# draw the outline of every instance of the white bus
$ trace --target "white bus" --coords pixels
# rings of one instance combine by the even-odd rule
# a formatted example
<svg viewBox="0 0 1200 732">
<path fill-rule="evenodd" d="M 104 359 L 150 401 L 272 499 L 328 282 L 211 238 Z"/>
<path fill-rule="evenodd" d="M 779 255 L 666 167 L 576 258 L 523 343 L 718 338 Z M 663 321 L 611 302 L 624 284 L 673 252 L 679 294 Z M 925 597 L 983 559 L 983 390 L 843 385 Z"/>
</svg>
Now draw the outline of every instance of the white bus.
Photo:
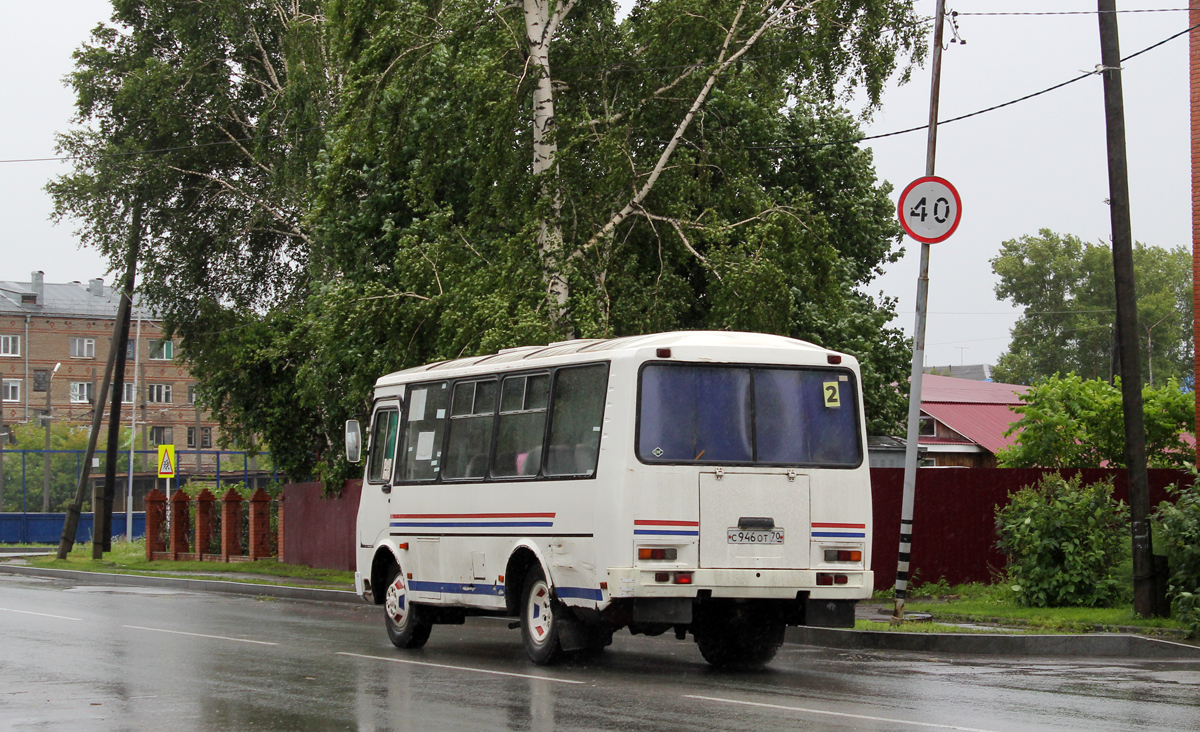
<svg viewBox="0 0 1200 732">
<path fill-rule="evenodd" d="M 398 648 L 421 648 L 434 624 L 461 624 L 468 615 L 517 616 L 526 652 L 536 664 L 552 663 L 564 653 L 602 650 L 621 627 L 634 634 L 691 633 L 706 661 L 725 667 L 768 663 L 782 643 L 786 625 L 852 627 L 856 601 L 871 596 L 871 498 L 859 366 L 854 358 L 794 339 L 753 333 L 680 332 L 602 340 L 574 340 L 425 365 L 384 376 L 376 384 L 357 530 L 356 592 L 383 607 L 388 635 Z M 347 423 L 348 457 L 358 461 L 359 425 Z"/>
</svg>

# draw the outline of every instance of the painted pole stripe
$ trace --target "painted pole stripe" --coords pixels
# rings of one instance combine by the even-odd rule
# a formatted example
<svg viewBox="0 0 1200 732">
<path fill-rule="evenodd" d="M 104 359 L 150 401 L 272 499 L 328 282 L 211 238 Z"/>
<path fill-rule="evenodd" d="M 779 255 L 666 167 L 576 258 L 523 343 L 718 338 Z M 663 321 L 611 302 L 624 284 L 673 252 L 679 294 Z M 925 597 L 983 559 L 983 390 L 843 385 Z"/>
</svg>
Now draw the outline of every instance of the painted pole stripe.
<svg viewBox="0 0 1200 732">
<path fill-rule="evenodd" d="M 676 526 L 699 526 L 699 521 L 693 521 L 661 520 L 635 520 L 633 524 L 638 525 Z"/>
<path fill-rule="evenodd" d="M 82 621 L 78 618 L 58 615 L 44 613 L 6 608 L 0 608 L 0 611 L 31 615 L 50 618 L 77 621 Z"/>
<path fill-rule="evenodd" d="M 389 517 L 393 519 L 427 519 L 431 520 L 444 519 L 496 519 L 519 518 L 555 518 L 556 513 L 491 513 L 469 514 L 394 514 Z"/>
<path fill-rule="evenodd" d="M 123 625 L 124 628 L 181 635 L 246 643 L 273 646 L 279 645 L 278 643 L 231 637 L 204 634 L 148 627 L 127 625 Z"/>
<path fill-rule="evenodd" d="M 417 661 L 397 658 L 373 656 L 369 655 L 345 652 L 336 652 L 336 655 L 410 665 L 478 673 L 508 677 L 512 677 L 567 684 L 584 684 L 587 682 L 528 674 L 497 671 L 493 670 Z"/>
<path fill-rule="evenodd" d="M 832 528 L 855 529 L 866 529 L 866 524 L 837 523 L 814 522 L 810 525 L 814 528 Z"/>
<path fill-rule="evenodd" d="M 684 695 L 685 698 L 722 703 L 811 714 L 894 724 L 901 724 L 919 727 L 952 730 L 959 730 L 963 732 L 996 732 L 991 730 L 955 725 L 921 722 L 899 719 L 824 710 L 775 704 L 693 695 Z"/>
</svg>

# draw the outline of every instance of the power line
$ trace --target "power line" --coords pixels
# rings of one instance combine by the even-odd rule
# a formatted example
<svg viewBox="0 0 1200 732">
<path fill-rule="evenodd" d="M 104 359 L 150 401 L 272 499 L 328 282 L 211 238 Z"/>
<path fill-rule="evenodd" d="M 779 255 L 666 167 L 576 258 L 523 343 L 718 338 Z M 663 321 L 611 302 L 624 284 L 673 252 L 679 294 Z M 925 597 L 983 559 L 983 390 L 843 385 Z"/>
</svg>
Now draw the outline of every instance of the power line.
<svg viewBox="0 0 1200 732">
<path fill-rule="evenodd" d="M 1157 8 L 1153 9 L 1130 9 L 1106 11 L 1093 10 L 1089 11 L 1054 11 L 1032 12 L 965 12 L 951 11 L 950 15 L 954 17 L 973 16 L 1043 16 L 1066 15 L 1096 15 L 1102 13 L 1146 13 L 1169 12 L 1189 12 L 1191 8 Z"/>
<path fill-rule="evenodd" d="M 363 119 L 359 118 L 336 125 L 317 125 L 295 130 L 211 142 L 117 153 L 110 153 L 94 156 L 98 159 L 118 158 L 192 150 L 279 138 L 284 136 L 325 129 L 330 130 L 348 126 Z M 885 133 L 841 140 L 809 143 L 750 146 L 740 146 L 744 149 L 803 149 L 856 143 L 901 135 L 928 129 L 928 124 L 918 126 Z M 1049 93 L 1097 74 L 1100 71 L 1093 71 L 1030 94 L 976 111 L 948 119 L 939 121 L 939 125 L 959 121 L 994 111 Z M 1159 47 L 1200 27 L 1197 24 L 1122 58 L 1123 63 Z M 38 158 L 0 160 L 0 164 L 11 164 L 41 162 L 58 162 L 84 159 L 91 156 L 72 155 Z M 645 67 L 650 70 L 668 67 Z"/>
</svg>

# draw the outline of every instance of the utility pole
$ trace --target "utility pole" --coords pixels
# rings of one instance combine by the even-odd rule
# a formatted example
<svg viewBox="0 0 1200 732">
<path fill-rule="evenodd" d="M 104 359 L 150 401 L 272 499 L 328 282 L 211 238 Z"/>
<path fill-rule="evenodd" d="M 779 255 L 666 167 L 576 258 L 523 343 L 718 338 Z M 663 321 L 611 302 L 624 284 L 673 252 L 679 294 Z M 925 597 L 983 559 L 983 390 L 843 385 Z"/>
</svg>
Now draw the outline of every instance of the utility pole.
<svg viewBox="0 0 1200 732">
<path fill-rule="evenodd" d="M 1133 261 L 1119 39 L 1115 0 L 1098 0 L 1098 8 L 1110 192 L 1110 211 L 1117 314 L 1116 327 L 1120 366 L 1125 435 L 1125 458 L 1128 474 L 1132 540 L 1134 597 L 1134 611 L 1144 617 L 1151 617 L 1154 611 L 1155 584 L 1149 516 L 1150 512 L 1136 302 Z"/>
<path fill-rule="evenodd" d="M 116 471 L 118 459 L 121 407 L 124 390 L 124 376 L 137 262 L 140 251 L 142 220 L 140 199 L 135 198 L 132 206 L 129 248 L 127 252 L 126 271 L 122 285 L 121 298 L 111 347 L 117 350 L 114 366 L 106 457 L 105 479 L 102 506 L 95 508 L 95 520 L 97 525 L 93 533 L 93 559 L 102 559 L 103 552 L 111 551 L 111 530 L 113 505 L 116 489 Z"/>
<path fill-rule="evenodd" d="M 66 559 L 73 548 L 83 501 L 86 495 L 85 491 L 89 481 L 91 467 L 103 415 L 103 408 L 114 365 L 115 351 L 110 348 L 105 367 L 104 378 L 100 386 L 99 394 L 94 402 L 93 417 L 88 442 L 73 501 L 68 508 L 57 554 L 58 560 Z M 96 505 L 93 500 L 93 535 L 95 532 Z"/>
<path fill-rule="evenodd" d="M 928 295 L 930 244 L 922 241 L 917 291 L 912 366 L 910 376 L 910 388 L 898 562 L 894 594 L 894 610 L 891 622 L 895 626 L 902 622 L 908 584 L 915 496 L 915 487 L 918 459 L 920 410 Z M 932 74 L 927 145 L 926 176 L 933 176 L 935 172 L 938 110 L 940 98 L 940 78 L 943 44 L 944 0 L 937 0 L 934 23 Z"/>
<path fill-rule="evenodd" d="M 43 467 L 44 471 L 43 480 L 42 513 L 48 513 L 50 509 L 51 458 L 50 460 L 51 436 L 52 384 L 55 375 L 62 364 L 57 362 L 48 375 L 46 393 L 46 405 L 44 417 L 45 435 Z"/>
</svg>

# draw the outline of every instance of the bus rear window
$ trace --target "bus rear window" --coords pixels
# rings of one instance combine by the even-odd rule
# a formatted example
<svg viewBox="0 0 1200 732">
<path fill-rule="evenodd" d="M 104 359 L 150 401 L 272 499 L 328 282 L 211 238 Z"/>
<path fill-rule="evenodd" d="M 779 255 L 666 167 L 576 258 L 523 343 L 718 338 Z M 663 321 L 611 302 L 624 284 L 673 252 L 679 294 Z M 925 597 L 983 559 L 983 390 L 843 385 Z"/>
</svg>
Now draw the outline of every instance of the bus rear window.
<svg viewBox="0 0 1200 732">
<path fill-rule="evenodd" d="M 641 373 L 637 455 L 645 463 L 725 463 L 839 467 L 857 467 L 862 461 L 861 435 L 856 386 L 852 372 L 839 369 L 648 365 Z"/>
</svg>

